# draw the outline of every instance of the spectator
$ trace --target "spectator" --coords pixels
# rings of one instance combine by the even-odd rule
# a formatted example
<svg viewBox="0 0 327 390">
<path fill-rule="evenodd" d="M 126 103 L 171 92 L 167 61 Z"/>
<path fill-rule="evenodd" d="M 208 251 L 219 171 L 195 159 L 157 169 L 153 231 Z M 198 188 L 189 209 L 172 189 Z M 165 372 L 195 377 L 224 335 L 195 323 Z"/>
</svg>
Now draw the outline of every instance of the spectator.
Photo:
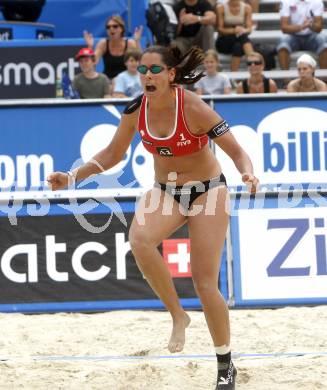
<svg viewBox="0 0 327 390">
<path fill-rule="evenodd" d="M 254 13 L 259 13 L 259 5 L 260 0 L 245 0 L 245 3 L 247 3 L 251 6 L 253 14 Z M 228 2 L 230 0 L 210 0 L 210 3 L 214 6 L 215 6 L 219 3 L 220 4 L 224 4 Z"/>
<path fill-rule="evenodd" d="M 137 70 L 141 53 L 137 50 L 127 51 L 124 58 L 124 62 L 127 70 L 119 74 L 116 78 L 114 82 L 114 87 L 113 98 L 121 98 L 132 97 L 134 98 L 138 96 L 142 93 L 142 88 L 140 79 L 139 74 Z"/>
<path fill-rule="evenodd" d="M 282 32 L 284 33 L 277 48 L 279 61 L 281 69 L 289 69 L 290 61 L 290 53 L 295 51 L 304 50 L 316 53 L 319 57 L 319 63 L 321 68 L 327 68 L 327 49 L 326 38 L 322 32 L 323 24 L 323 14 L 324 8 L 322 0 L 313 0 L 309 1 L 295 0 L 282 0 L 280 9 L 281 27 Z"/>
<path fill-rule="evenodd" d="M 171 43 L 178 46 L 182 53 L 184 53 L 194 45 L 199 46 L 204 51 L 214 48 L 214 27 L 216 20 L 216 16 L 214 10 L 211 5 L 207 0 L 181 0 L 173 7 L 179 23 L 177 31 L 177 38 Z"/>
<path fill-rule="evenodd" d="M 141 51 L 140 40 L 143 29 L 142 27 L 136 29 L 134 33 L 134 39 L 128 39 L 124 38 L 125 28 L 125 24 L 122 18 L 118 15 L 113 15 L 108 18 L 105 25 L 107 31 L 108 37 L 99 41 L 96 46 L 95 53 L 96 63 L 102 56 L 104 64 L 104 68 L 103 73 L 105 73 L 111 81 L 120 73 L 126 70 L 124 62 L 124 56 L 127 50 L 134 49 L 140 49 Z M 94 39 L 92 34 L 84 30 L 84 38 L 89 48 L 93 48 L 94 44 Z"/>
<path fill-rule="evenodd" d="M 195 85 L 195 92 L 200 95 L 208 95 L 227 94 L 231 94 L 231 84 L 229 78 L 224 74 L 218 72 L 219 66 L 219 58 L 217 52 L 214 50 L 208 50 L 205 54 L 203 63 L 204 65 L 206 75 L 198 81 Z"/>
<path fill-rule="evenodd" d="M 303 54 L 298 58 L 297 63 L 297 67 L 299 75 L 299 78 L 296 79 L 289 82 L 287 86 L 287 92 L 318 92 L 327 91 L 327 87 L 325 83 L 314 76 L 316 66 L 316 62 L 313 57 L 307 54 Z"/>
<path fill-rule="evenodd" d="M 219 34 L 216 43 L 216 48 L 218 52 L 232 55 L 231 62 L 231 71 L 237 71 L 241 62 L 241 58 L 244 54 L 248 55 L 254 51 L 252 44 L 248 36 L 252 30 L 252 10 L 250 5 L 240 0 L 230 0 L 224 4 L 218 4 L 216 8 L 217 16 L 217 29 Z"/>
<path fill-rule="evenodd" d="M 263 73 L 265 65 L 264 58 L 259 52 L 253 52 L 247 56 L 247 64 L 250 75 L 248 79 L 244 80 L 237 85 L 236 91 L 238 94 L 261 93 L 274 93 L 278 91 L 276 83 L 271 79 L 266 78 Z"/>
<path fill-rule="evenodd" d="M 78 93 L 81 99 L 90 99 L 99 98 L 110 97 L 109 92 L 110 82 L 107 76 L 103 74 L 96 72 L 95 68 L 96 64 L 95 58 L 95 54 L 93 50 L 89 48 L 82 48 L 77 54 L 75 58 L 79 63 L 82 72 L 75 76 L 73 83 L 73 87 Z"/>
<path fill-rule="evenodd" d="M 154 2 L 150 2 L 146 10 L 145 15 L 147 25 L 151 32 L 153 37 L 153 41 L 158 45 L 166 46 L 170 45 L 172 41 L 176 38 L 176 36 L 178 25 L 178 20 L 174 11 L 173 7 L 175 3 L 169 3 L 169 4 L 164 1 L 158 1 Z"/>
</svg>

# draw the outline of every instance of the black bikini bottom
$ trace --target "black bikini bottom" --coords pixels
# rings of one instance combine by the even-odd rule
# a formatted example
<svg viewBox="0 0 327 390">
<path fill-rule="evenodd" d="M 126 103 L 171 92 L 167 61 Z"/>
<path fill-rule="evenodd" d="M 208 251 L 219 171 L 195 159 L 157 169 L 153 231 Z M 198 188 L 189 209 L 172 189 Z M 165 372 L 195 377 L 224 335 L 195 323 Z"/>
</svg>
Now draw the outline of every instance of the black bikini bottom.
<svg viewBox="0 0 327 390">
<path fill-rule="evenodd" d="M 154 186 L 166 192 L 170 195 L 180 204 L 187 210 L 189 210 L 193 202 L 202 194 L 213 188 L 224 185 L 227 186 L 226 177 L 221 173 L 220 176 L 203 182 L 196 182 L 195 184 L 185 185 L 179 185 L 175 186 L 163 184 L 164 183 L 155 182 Z"/>
</svg>

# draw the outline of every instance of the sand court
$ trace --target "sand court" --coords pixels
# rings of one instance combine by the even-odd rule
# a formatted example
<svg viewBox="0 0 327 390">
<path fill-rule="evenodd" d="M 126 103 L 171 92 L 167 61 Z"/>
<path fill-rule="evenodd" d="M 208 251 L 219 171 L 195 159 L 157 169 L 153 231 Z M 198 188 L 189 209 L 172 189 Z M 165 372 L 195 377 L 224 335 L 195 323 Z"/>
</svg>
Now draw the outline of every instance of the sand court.
<svg viewBox="0 0 327 390">
<path fill-rule="evenodd" d="M 163 311 L 114 311 L 94 314 L 68 313 L 30 315 L 0 313 L 0 390 L 33 389 L 86 389 L 138 390 L 149 389 L 182 390 L 215 389 L 216 361 L 203 313 L 199 311 L 189 311 L 192 321 L 187 333 L 186 345 L 182 353 L 172 354 L 166 349 L 171 329 L 170 315 Z M 327 389 L 327 316 L 326 305 L 312 307 L 292 307 L 258 310 L 231 310 L 232 343 L 235 363 L 239 372 L 237 389 L 266 390 L 306 390 Z"/>
</svg>

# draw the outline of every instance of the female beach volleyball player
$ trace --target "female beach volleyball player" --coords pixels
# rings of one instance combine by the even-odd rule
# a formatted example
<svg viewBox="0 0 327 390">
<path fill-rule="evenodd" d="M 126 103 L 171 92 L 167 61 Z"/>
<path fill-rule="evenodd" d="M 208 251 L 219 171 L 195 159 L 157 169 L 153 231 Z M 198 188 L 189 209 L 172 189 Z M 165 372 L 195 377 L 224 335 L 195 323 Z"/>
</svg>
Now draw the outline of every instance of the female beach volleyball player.
<svg viewBox="0 0 327 390">
<path fill-rule="evenodd" d="M 203 55 L 201 50 L 194 47 L 183 56 L 177 48 L 153 46 L 146 49 L 142 55 L 138 66 L 144 94 L 132 101 L 126 108 L 113 140 L 91 160 L 70 172 L 54 172 L 47 178 L 53 190 L 62 189 L 76 180 L 79 181 L 108 169 L 121 161 L 136 132 L 140 132 L 144 146 L 154 156 L 155 182 L 154 187 L 144 195 L 140 202 L 131 226 L 129 237 L 131 248 L 139 268 L 150 285 L 171 314 L 173 323 L 172 332 L 168 347 L 171 352 L 178 352 L 182 350 L 185 342 L 185 331 L 191 320 L 181 306 L 171 277 L 157 248 L 161 241 L 172 234 L 179 227 L 187 222 L 188 226 L 191 250 L 190 258 L 193 282 L 201 302 L 209 330 L 214 344 L 218 362 L 218 373 L 216 389 L 235 389 L 236 370 L 231 360 L 230 337 L 228 308 L 218 289 L 218 278 L 220 263 L 220 255 L 223 247 L 228 221 L 228 192 L 225 179 L 220 166 L 208 144 L 209 137 L 232 158 L 250 192 L 255 193 L 258 184 L 250 159 L 231 134 L 228 124 L 223 119 L 195 94 L 180 87 L 179 84 L 190 84 L 199 80 L 202 74 L 196 73 L 196 68 L 202 63 Z"/>
</svg>

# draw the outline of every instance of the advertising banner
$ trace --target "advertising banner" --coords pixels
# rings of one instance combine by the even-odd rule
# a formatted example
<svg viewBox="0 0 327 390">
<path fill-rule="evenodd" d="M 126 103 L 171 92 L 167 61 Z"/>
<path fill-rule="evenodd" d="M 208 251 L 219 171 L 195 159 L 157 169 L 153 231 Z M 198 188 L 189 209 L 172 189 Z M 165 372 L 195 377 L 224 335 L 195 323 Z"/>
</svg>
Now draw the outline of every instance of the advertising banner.
<svg viewBox="0 0 327 390">
<path fill-rule="evenodd" d="M 24 40 L 35 39 L 39 40 L 48 39 L 52 39 L 54 36 L 54 26 L 49 24 L 42 23 L 20 22 L 16 22 L 0 21 L 0 41 L 18 40 L 20 39 Z"/>
<path fill-rule="evenodd" d="M 253 198 L 234 197 L 231 209 L 232 244 L 234 264 L 235 301 L 237 305 L 319 302 L 327 299 L 323 287 L 326 283 L 326 247 L 324 211 L 327 207 L 324 196 L 319 195 L 319 187 L 326 188 L 327 153 L 325 97 L 315 96 L 300 98 L 290 96 L 289 98 L 227 99 L 215 102 L 215 108 L 231 125 L 233 133 L 254 161 L 256 173 L 264 187 L 280 189 L 275 201 L 264 196 Z M 84 274 L 83 250 L 91 250 L 93 245 L 79 248 L 85 242 L 99 241 L 87 237 L 80 241 L 73 239 L 69 242 L 65 240 L 74 230 L 66 220 L 75 216 L 49 211 L 49 200 L 69 199 L 76 203 L 91 198 L 100 204 L 110 199 L 137 197 L 153 186 L 154 179 L 152 155 L 146 151 L 136 134 L 122 161 L 112 169 L 79 183 L 78 187 L 56 192 L 50 191 L 46 184 L 47 175 L 56 170 L 69 170 L 88 160 L 112 140 L 127 101 L 50 102 L 0 104 L 2 141 L 0 159 L 0 213 L 3 217 L 2 273 L 8 280 L 8 275 L 28 283 L 29 271 L 26 267 L 26 257 L 30 256 L 30 264 L 35 264 L 39 251 L 43 251 L 43 269 L 31 272 L 31 284 L 43 273 L 51 286 L 52 281 L 47 274 L 59 275 L 57 283 L 66 283 L 67 278 L 84 287 L 80 275 L 92 275 L 113 269 L 108 278 L 114 277 L 115 265 L 102 262 L 102 251 L 109 250 L 107 237 L 95 247 L 99 261 Z M 173 242 L 163 245 L 163 254 L 174 275 L 181 273 L 189 278 L 188 254 L 189 248 L 187 241 Z M 217 153 L 231 190 L 240 186 L 241 180 L 231 161 L 217 147 Z M 46 267 L 47 247 L 50 260 L 58 247 L 58 259 L 67 251 L 66 266 L 57 269 L 53 260 L 48 272 Z M 304 190 L 315 192 L 315 198 L 282 198 L 283 190 Z M 31 214 L 26 207 L 26 199 L 34 199 L 39 205 Z M 11 271 L 20 255 L 25 259 L 25 268 Z M 127 230 L 119 231 L 124 236 L 117 236 L 123 246 L 127 239 Z M 147 299 L 151 299 L 141 285 L 137 287 Z M 17 230 L 10 222 L 20 219 Z M 118 299 L 113 292 L 104 299 Z M 56 226 L 61 226 L 62 231 L 67 233 L 64 238 L 60 233 Z M 69 289 L 64 295 L 75 299 Z M 176 264 L 176 254 L 184 259 Z M 110 241 L 116 245 L 116 236 L 112 236 Z M 28 239 L 19 232 L 26 230 Z M 28 228 L 19 231 L 25 222 Z M 134 299 L 129 295 L 124 295 L 124 299 Z M 19 244 L 32 246 L 16 248 Z M 77 237 L 84 237 L 78 230 Z M 290 284 L 292 292 L 286 290 Z M 36 230 L 39 223 L 42 229 Z M 228 291 L 224 283 L 222 288 Z"/>
<path fill-rule="evenodd" d="M 135 199 L 120 203 L 113 200 L 99 203 L 94 201 L 76 203 L 66 199 L 51 204 L 47 201 L 26 203 L 15 217 L 8 218 L 5 214 L 0 213 L 0 282 L 1 286 L 0 311 L 38 312 L 45 311 L 85 311 L 130 308 L 163 308 L 162 304 L 157 298 L 138 269 L 131 251 L 128 235 L 128 230 L 134 215 Z M 196 308 L 201 307 L 194 291 L 190 269 L 190 248 L 186 225 L 163 242 L 159 249 L 173 278 L 179 296 L 184 306 Z M 220 276 L 220 285 L 223 292 L 227 292 L 226 257 L 224 253 L 223 260 L 224 266 Z"/>
<path fill-rule="evenodd" d="M 78 72 L 79 64 L 74 60 L 74 56 L 82 46 L 77 43 L 70 45 L 47 45 L 45 41 L 43 45 L 16 47 L 0 47 L 0 99 L 50 98 L 55 98 L 55 83 L 57 77 L 61 78 L 64 71 L 72 80 Z"/>
<path fill-rule="evenodd" d="M 316 97 L 288 97 L 279 95 L 275 97 L 216 101 L 214 106 L 217 112 L 229 122 L 234 135 L 250 156 L 253 162 L 256 174 L 264 188 L 273 188 L 288 189 L 290 184 L 295 185 L 299 188 L 303 188 L 304 183 L 307 187 L 321 185 L 326 188 L 327 176 L 327 113 L 326 96 Z M 232 186 L 240 186 L 240 176 L 229 157 L 222 150 L 217 148 L 216 153 L 222 164 L 228 184 Z"/>
<path fill-rule="evenodd" d="M 73 168 L 88 160 L 111 141 L 119 123 L 125 103 L 116 105 L 108 104 L 78 104 L 69 106 L 57 104 L 34 107 L 0 107 L 1 124 L 1 130 L 7 134 L 3 140 L 0 157 L 1 174 L 0 179 L 0 198 L 7 199 L 11 197 L 21 198 L 48 197 L 52 198 L 75 196 L 134 196 L 142 193 L 153 185 L 154 179 L 152 155 L 146 151 L 140 141 L 140 137 L 136 135 L 123 160 L 110 170 L 79 183 L 76 189 L 55 192 L 49 191 L 45 178 L 52 172 L 58 170 L 66 171 Z"/>
<path fill-rule="evenodd" d="M 0 180 L 0 198 L 18 198 L 84 196 L 137 196 L 152 187 L 154 179 L 152 155 L 145 150 L 138 134 L 136 134 L 122 161 L 112 169 L 79 184 L 77 189 L 51 193 L 45 182 L 47 175 L 54 170 L 68 170 L 88 160 L 110 142 L 116 131 L 126 102 L 98 103 L 100 102 L 63 102 L 34 105 L 0 105 L 1 129 L 7 136 L 2 138 L 0 160 L 1 171 Z M 215 109 L 228 121 L 237 140 L 242 144 L 253 160 L 256 173 L 264 189 L 278 186 L 281 190 L 290 188 L 317 187 L 326 187 L 327 172 L 327 116 L 324 98 L 317 97 L 280 99 L 261 99 L 260 102 L 235 99 L 223 100 L 215 103 Z M 221 149 L 216 148 L 216 153 L 222 165 L 228 184 L 232 189 L 241 185 L 241 178 L 232 161 Z M 242 116 L 234 114 L 242 111 Z"/>
<path fill-rule="evenodd" d="M 239 201 L 239 208 L 231 220 L 231 227 L 233 247 L 235 306 L 265 306 L 291 304 L 320 303 L 327 303 L 327 250 L 326 243 L 327 199 L 326 194 L 308 194 L 302 198 L 301 194 L 290 197 L 283 197 L 275 195 L 275 198 L 266 199 L 262 207 L 249 208 L 246 199 Z"/>
<path fill-rule="evenodd" d="M 14 39 L 13 38 L 13 31 L 12 27 L 0 27 L 0 41 L 5 41 Z"/>
</svg>

